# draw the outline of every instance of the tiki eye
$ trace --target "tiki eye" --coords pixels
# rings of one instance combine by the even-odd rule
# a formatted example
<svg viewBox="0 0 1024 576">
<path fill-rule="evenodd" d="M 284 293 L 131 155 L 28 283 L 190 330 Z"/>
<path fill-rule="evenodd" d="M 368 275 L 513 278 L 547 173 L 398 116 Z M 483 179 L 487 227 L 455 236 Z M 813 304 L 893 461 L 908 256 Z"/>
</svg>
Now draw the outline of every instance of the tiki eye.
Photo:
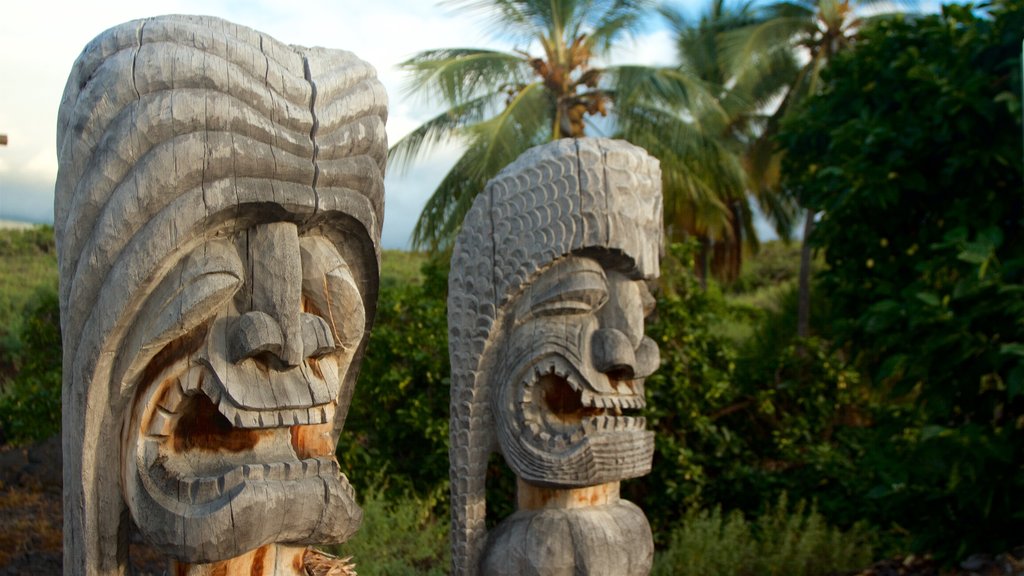
<svg viewBox="0 0 1024 576">
<path fill-rule="evenodd" d="M 194 327 L 212 315 L 237 292 L 242 283 L 243 268 L 237 253 L 230 244 L 222 241 L 210 241 L 192 252 L 179 266 L 175 274 L 170 274 L 155 292 L 151 301 L 161 303 L 158 309 L 153 311 L 145 339 L 149 342 L 157 342 L 172 339 Z"/>
<path fill-rule="evenodd" d="M 356 345 L 361 341 L 365 328 L 365 309 L 358 285 L 349 268 L 348 264 L 333 245 L 324 237 L 312 236 L 299 239 L 302 257 L 304 308 L 322 318 L 328 328 L 336 346 L 346 349 Z"/>
<path fill-rule="evenodd" d="M 599 269 L 580 268 L 573 270 L 559 270 L 564 274 L 558 274 L 551 283 L 546 283 L 543 290 L 535 292 L 531 304 L 531 313 L 539 316 L 577 314 L 587 313 L 600 309 L 608 299 L 607 282 L 604 273 Z"/>
</svg>

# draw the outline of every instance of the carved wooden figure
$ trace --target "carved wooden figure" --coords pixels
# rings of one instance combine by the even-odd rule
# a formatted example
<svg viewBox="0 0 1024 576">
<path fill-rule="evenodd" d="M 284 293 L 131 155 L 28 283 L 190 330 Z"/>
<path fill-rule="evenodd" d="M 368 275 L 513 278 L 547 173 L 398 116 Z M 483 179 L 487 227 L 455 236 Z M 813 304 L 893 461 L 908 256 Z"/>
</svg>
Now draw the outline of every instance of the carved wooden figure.
<svg viewBox="0 0 1024 576">
<path fill-rule="evenodd" d="M 57 144 L 60 165 L 55 200 L 63 339 L 64 572 L 76 575 L 125 574 L 130 532 L 136 530 L 166 554 L 176 574 L 324 574 L 333 561 L 306 549 L 307 544 L 343 542 L 358 528 L 362 514 L 334 456 L 375 310 L 386 151 L 386 97 L 372 67 L 345 51 L 287 46 L 259 32 L 211 17 L 169 16 L 129 22 L 102 33 L 85 48 L 70 74 L 59 112 Z"/>
<path fill-rule="evenodd" d="M 654 305 L 647 285 L 657 277 L 662 237 L 660 171 L 656 160 L 627 142 L 600 139 L 561 140 L 529 150 L 494 178 L 476 199 L 457 240 L 452 259 L 448 307 L 452 372 L 451 451 L 453 566 L 454 575 L 641 575 L 649 572 L 653 556 L 652 532 L 641 509 L 619 497 L 619 481 L 649 473 L 654 438 L 636 412 L 644 406 L 644 379 L 659 366 L 658 345 L 644 334 L 644 319 Z M 485 474 L 489 454 L 498 449 L 518 478 L 518 511 L 488 535 L 485 526 Z"/>
</svg>

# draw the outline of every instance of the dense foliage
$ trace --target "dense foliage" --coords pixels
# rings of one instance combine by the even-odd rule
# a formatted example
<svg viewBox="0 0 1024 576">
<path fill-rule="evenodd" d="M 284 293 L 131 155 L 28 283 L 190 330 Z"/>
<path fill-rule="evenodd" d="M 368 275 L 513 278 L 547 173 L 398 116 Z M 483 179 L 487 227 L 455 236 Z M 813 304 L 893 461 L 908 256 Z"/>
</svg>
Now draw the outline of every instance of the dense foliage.
<svg viewBox="0 0 1024 576">
<path fill-rule="evenodd" d="M 826 77 L 828 87 L 788 124 L 780 139 L 788 151 L 787 184 L 806 206 L 823 213 L 812 240 L 826 251 L 827 267 L 819 276 L 820 287 L 831 304 L 834 339 L 853 355 L 885 409 L 876 415 L 876 437 L 859 470 L 871 479 L 876 523 L 898 525 L 914 535 L 917 546 L 955 556 L 974 550 L 997 551 L 1019 543 L 1024 530 L 1024 253 L 1022 246 L 1020 71 L 1020 32 L 1024 27 L 1024 1 L 1006 0 L 980 7 L 946 6 L 941 15 L 885 21 L 864 32 L 857 50 L 834 60 Z"/>
<path fill-rule="evenodd" d="M 857 525 L 845 532 L 830 526 L 818 511 L 802 502 L 790 507 L 784 495 L 777 503 L 751 520 L 746 519 L 739 511 L 724 514 L 719 506 L 701 511 L 690 510 L 672 531 L 668 547 L 656 556 L 652 574 L 656 576 L 759 576 L 766 575 L 813 576 L 844 573 L 871 563 L 873 550 L 870 532 L 863 525 Z"/>
<path fill-rule="evenodd" d="M 56 292 L 56 253 L 52 226 L 40 226 L 22 230 L 0 230 L 0 305 L 0 441 L 22 442 L 43 439 L 60 431 L 60 409 L 61 353 L 59 314 Z"/>
<path fill-rule="evenodd" d="M 706 573 L 817 573 L 856 566 L 868 538 L 856 522 L 866 520 L 885 546 L 903 546 L 897 535 L 909 535 L 915 548 L 954 558 L 976 552 L 1000 552 L 1020 544 L 1024 523 L 1024 275 L 1019 34 L 1024 28 L 1024 0 L 1006 0 L 979 8 L 950 6 L 941 15 L 886 20 L 862 29 L 855 48 L 832 59 L 822 94 L 811 98 L 780 134 L 787 155 L 783 183 L 805 205 L 822 215 L 812 238 L 825 256 L 816 280 L 813 338 L 797 339 L 794 252 L 765 252 L 726 290 L 693 275 L 696 244 L 672 246 L 664 262 L 657 312 L 646 329 L 661 347 L 662 368 L 647 381 L 648 426 L 657 433 L 653 473 L 624 485 L 624 493 L 647 511 L 663 554 L 658 569 L 705 564 Z M 443 570 L 448 467 L 447 262 L 439 256 L 413 277 L 384 277 L 374 327 L 338 455 L 367 504 L 367 534 L 342 552 L 356 554 L 361 567 L 386 566 L 388 572 Z M 0 312 L 8 310 L 0 341 L 4 390 L 0 397 L 0 430 L 6 440 L 26 441 L 52 434 L 59 424 L 60 346 L 50 230 L 0 237 L 0 257 L 38 261 L 50 271 L 33 289 L 9 298 L 12 289 L 0 283 Z M 489 508 L 504 516 L 513 504 L 508 470 L 496 457 L 489 481 Z M 837 562 L 810 568 L 802 559 L 821 559 L 827 548 Z M 813 512 L 769 503 L 813 501 Z M 728 556 L 711 545 L 732 541 Z M 794 552 L 774 565 L 765 556 Z M 825 519 L 848 530 L 825 529 Z M 771 540 L 777 534 L 792 534 L 793 540 Z M 402 266 L 419 266 L 411 257 Z"/>
<path fill-rule="evenodd" d="M 38 290 L 55 290 L 57 285 L 56 251 L 52 226 L 37 226 L 26 229 L 14 229 L 0 230 L 0 310 L 0 389 L 5 380 L 13 376 L 21 365 L 24 346 L 21 336 L 24 320 Z"/>
<path fill-rule="evenodd" d="M 17 355 L 19 370 L 5 385 L 0 398 L 0 440 L 21 442 L 45 439 L 59 432 L 61 419 L 61 337 L 58 299 L 55 290 L 42 288 L 24 309 L 25 316 L 18 338 L 22 348 Z"/>
<path fill-rule="evenodd" d="M 436 576 L 447 574 L 450 566 L 449 526 L 446 512 L 437 512 L 440 490 L 436 490 L 424 497 L 406 492 L 395 493 L 383 472 L 374 477 L 364 489 L 358 492 L 364 515 L 362 525 L 354 537 L 341 545 L 332 547 L 331 551 L 341 557 L 351 557 L 360 576 Z"/>
<path fill-rule="evenodd" d="M 346 425 L 346 434 L 339 448 L 339 455 L 344 469 L 369 473 L 385 468 L 393 478 L 390 487 L 399 491 L 412 489 L 424 494 L 448 479 L 448 447 L 449 365 L 448 361 L 446 301 L 448 270 L 445 261 L 429 261 L 423 266 L 421 282 L 385 282 L 381 285 L 377 314 Z M 366 486 L 362 478 L 352 478 L 357 486 Z"/>
<path fill-rule="evenodd" d="M 719 505 L 755 514 L 788 492 L 798 499 L 817 499 L 828 517 L 850 525 L 861 516 L 849 504 L 850 494 L 858 489 L 852 463 L 858 447 L 850 435 L 856 433 L 857 398 L 857 377 L 840 357 L 818 340 L 796 342 L 793 329 L 776 329 L 782 319 L 791 319 L 795 301 L 792 288 L 783 295 L 788 305 L 780 303 L 776 313 L 763 314 L 727 300 L 714 284 L 703 290 L 693 272 L 693 247 L 675 245 L 664 265 L 662 293 L 658 300 L 657 317 L 647 330 L 661 347 L 662 366 L 647 383 L 649 427 L 656 432 L 656 456 L 651 475 L 628 484 L 625 491 L 644 506 L 657 534 L 663 538 L 678 521 L 679 510 Z M 755 324 L 755 334 L 739 341 L 729 336 L 731 324 Z"/>
</svg>

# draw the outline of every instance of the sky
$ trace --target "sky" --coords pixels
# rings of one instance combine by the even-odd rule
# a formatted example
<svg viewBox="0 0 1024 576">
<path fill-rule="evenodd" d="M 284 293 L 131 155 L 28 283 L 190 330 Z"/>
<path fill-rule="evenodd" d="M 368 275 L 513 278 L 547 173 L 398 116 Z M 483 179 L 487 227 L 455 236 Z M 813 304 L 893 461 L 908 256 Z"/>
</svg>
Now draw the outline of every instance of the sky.
<svg viewBox="0 0 1024 576">
<path fill-rule="evenodd" d="M 57 110 L 71 66 L 87 42 L 110 27 L 134 19 L 165 14 L 203 14 L 216 16 L 256 29 L 286 43 L 350 50 L 374 66 L 389 95 L 388 138 L 393 143 L 442 109 L 435 104 L 407 94 L 403 89 L 405 76 L 396 66 L 419 51 L 437 48 L 464 47 L 515 48 L 510 44 L 493 38 L 481 14 L 460 12 L 430 0 L 306 0 L 301 3 L 279 0 L 105 0 L 98 2 L 59 0 L 7 1 L 0 14 L 0 134 L 8 135 L 8 146 L 0 146 L 0 219 L 53 223 L 53 189 L 57 171 L 55 144 Z M 409 235 L 424 202 L 460 154 L 457 147 L 448 147 L 422 160 L 404 174 L 391 170 L 385 179 L 386 207 L 382 244 L 386 248 L 407 249 Z M 669 33 L 654 19 L 646 30 L 616 53 L 615 63 L 669 64 L 674 56 Z M 683 10 L 697 6 L 700 0 L 681 0 L 678 4 Z"/>
</svg>

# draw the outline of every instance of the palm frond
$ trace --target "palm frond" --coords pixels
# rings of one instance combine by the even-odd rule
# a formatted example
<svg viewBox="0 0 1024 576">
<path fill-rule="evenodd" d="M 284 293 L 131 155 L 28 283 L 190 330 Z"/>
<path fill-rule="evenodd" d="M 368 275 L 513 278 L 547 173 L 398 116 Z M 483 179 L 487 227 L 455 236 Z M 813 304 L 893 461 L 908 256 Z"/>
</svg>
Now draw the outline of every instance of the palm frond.
<svg viewBox="0 0 1024 576">
<path fill-rule="evenodd" d="M 550 120 L 553 116 L 553 104 L 540 83 L 533 83 L 520 90 L 504 109 L 493 117 L 465 127 L 461 132 L 467 144 L 466 150 L 429 198 L 415 225 L 411 239 L 412 249 L 444 250 L 453 242 L 464 218 L 477 194 L 481 192 L 488 181 L 527 149 L 550 138 Z"/>
<path fill-rule="evenodd" d="M 470 176 L 470 169 L 474 160 L 472 152 L 468 150 L 449 171 L 424 205 L 411 234 L 410 243 L 413 250 L 429 250 L 433 252 L 442 251 L 450 246 L 464 217 L 478 193 L 483 190 L 486 180 L 480 181 Z"/>
<path fill-rule="evenodd" d="M 440 5 L 452 7 L 452 12 L 464 11 L 469 12 L 480 12 L 485 15 L 491 30 L 495 35 L 515 38 L 520 37 L 525 40 L 530 40 L 536 31 L 534 23 L 538 20 L 538 2 L 523 2 L 519 0 L 446 0 Z"/>
<path fill-rule="evenodd" d="M 429 98 L 437 99 L 449 105 L 456 105 L 502 86 L 512 86 L 525 83 L 530 74 L 529 67 L 521 55 L 499 51 L 468 48 L 454 48 L 423 51 L 402 63 L 398 66 L 411 74 L 404 87 L 407 94 L 422 94 Z"/>
<path fill-rule="evenodd" d="M 744 96 L 747 104 L 758 110 L 764 110 L 783 95 L 799 72 L 800 65 L 794 51 L 778 49 L 769 51 L 742 63 L 733 72 L 733 90 Z"/>
<path fill-rule="evenodd" d="M 701 127 L 673 112 L 655 107 L 634 104 L 631 109 L 619 113 L 620 136 L 646 149 L 661 161 L 666 219 L 666 224 L 680 233 L 702 235 L 710 230 L 722 233 L 729 221 L 729 199 L 745 198 L 746 174 L 736 155 L 725 147 L 723 141 L 708 134 Z"/>
<path fill-rule="evenodd" d="M 554 103 L 540 81 L 526 86 L 516 94 L 503 110 L 492 118 L 474 125 L 468 128 L 472 138 L 470 146 L 478 155 L 476 164 L 473 169 L 476 174 L 485 177 L 485 181 L 497 174 L 499 170 L 513 161 L 523 152 L 530 147 L 551 139 L 551 128 L 554 116 Z"/>
<path fill-rule="evenodd" d="M 815 33 L 813 11 L 799 14 L 771 18 L 756 24 L 723 33 L 721 46 L 723 59 L 731 69 L 740 69 L 747 63 L 764 57 L 764 55 L 778 50 L 791 51 L 795 38 Z"/>
<path fill-rule="evenodd" d="M 684 114 L 702 123 L 711 123 L 717 120 L 723 127 L 727 119 L 717 97 L 718 85 L 709 83 L 683 69 L 668 67 L 652 67 L 632 65 L 610 67 L 606 72 L 610 86 L 609 93 L 613 96 L 618 116 L 628 116 L 627 110 L 635 103 L 644 106 L 654 106 Z"/>
<path fill-rule="evenodd" d="M 581 32 L 585 32 L 587 47 L 595 53 L 602 54 L 608 52 L 616 41 L 623 35 L 629 36 L 636 32 L 644 16 L 654 6 L 653 2 L 646 0 L 606 0 L 602 1 L 586 2 L 580 11 L 584 18 L 577 35 Z"/>
<path fill-rule="evenodd" d="M 499 107 L 506 95 L 502 90 L 482 95 L 446 110 L 425 122 L 390 147 L 388 154 L 389 169 L 404 172 L 418 158 L 429 153 L 435 146 L 460 139 L 460 130 L 468 126 L 479 122 Z"/>
</svg>

